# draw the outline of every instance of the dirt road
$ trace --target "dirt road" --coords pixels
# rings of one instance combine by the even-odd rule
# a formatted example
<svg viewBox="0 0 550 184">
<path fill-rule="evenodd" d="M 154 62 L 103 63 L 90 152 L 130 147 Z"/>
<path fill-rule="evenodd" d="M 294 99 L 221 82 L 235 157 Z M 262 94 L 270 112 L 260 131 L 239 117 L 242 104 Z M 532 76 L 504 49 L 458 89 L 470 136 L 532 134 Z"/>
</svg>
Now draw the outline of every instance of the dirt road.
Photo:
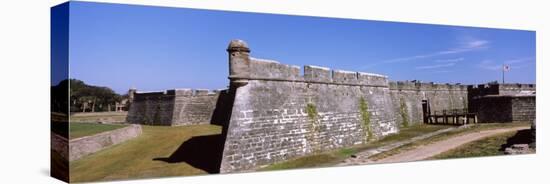
<svg viewBox="0 0 550 184">
<path fill-rule="evenodd" d="M 525 129 L 529 129 L 529 127 L 515 127 L 513 128 L 508 128 L 489 130 L 484 130 L 482 131 L 469 133 L 433 143 L 417 147 L 411 150 L 407 151 L 394 155 L 379 160 L 373 161 L 368 162 L 370 163 L 381 163 L 404 162 L 422 160 L 429 158 L 467 143 L 485 138 L 491 136 L 506 132 L 523 130 Z"/>
</svg>

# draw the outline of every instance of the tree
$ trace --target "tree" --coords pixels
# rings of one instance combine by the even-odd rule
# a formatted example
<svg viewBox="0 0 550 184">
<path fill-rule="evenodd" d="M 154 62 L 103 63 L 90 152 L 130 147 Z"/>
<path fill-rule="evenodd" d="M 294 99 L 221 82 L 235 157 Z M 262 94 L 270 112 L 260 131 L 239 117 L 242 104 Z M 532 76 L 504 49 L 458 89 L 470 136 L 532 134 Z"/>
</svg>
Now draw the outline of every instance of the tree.
<svg viewBox="0 0 550 184">
<path fill-rule="evenodd" d="M 69 110 L 68 109 L 68 101 L 67 103 L 68 89 L 69 85 L 68 80 L 64 80 L 62 81 L 56 85 L 52 86 L 51 87 L 50 92 L 51 90 L 51 111 L 54 112 L 62 113 L 67 114 Z"/>
<path fill-rule="evenodd" d="M 90 85 L 84 83 L 83 81 L 75 79 L 70 79 L 70 90 L 71 112 L 88 112 L 105 111 L 109 111 L 112 109 L 109 109 L 110 105 L 115 103 L 121 101 L 122 97 L 111 89 L 107 87 L 103 87 Z"/>
</svg>

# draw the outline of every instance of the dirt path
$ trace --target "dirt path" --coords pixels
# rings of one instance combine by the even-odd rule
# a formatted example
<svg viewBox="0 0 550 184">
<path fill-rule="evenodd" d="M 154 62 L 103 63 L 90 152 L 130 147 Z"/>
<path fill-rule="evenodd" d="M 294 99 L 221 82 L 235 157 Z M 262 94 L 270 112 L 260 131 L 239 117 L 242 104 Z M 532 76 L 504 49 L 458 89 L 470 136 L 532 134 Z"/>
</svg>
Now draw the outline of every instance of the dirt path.
<svg viewBox="0 0 550 184">
<path fill-rule="evenodd" d="M 516 127 L 512 128 L 508 128 L 489 130 L 485 130 L 477 132 L 469 133 L 444 140 L 426 145 L 420 146 L 411 150 L 404 152 L 375 161 L 370 161 L 370 163 L 381 163 L 404 162 L 422 160 L 429 158 L 467 143 L 485 138 L 491 136 L 507 132 L 527 129 L 530 127 Z"/>
<path fill-rule="evenodd" d="M 392 143 L 383 146 L 362 151 L 356 154 L 351 158 L 346 159 L 341 162 L 336 166 L 359 165 L 368 164 L 374 162 L 368 158 L 377 154 L 398 148 L 398 147 L 428 138 L 444 133 L 458 129 L 468 127 L 468 125 L 463 125 L 465 126 L 447 128 L 425 134 L 405 140 Z"/>
</svg>

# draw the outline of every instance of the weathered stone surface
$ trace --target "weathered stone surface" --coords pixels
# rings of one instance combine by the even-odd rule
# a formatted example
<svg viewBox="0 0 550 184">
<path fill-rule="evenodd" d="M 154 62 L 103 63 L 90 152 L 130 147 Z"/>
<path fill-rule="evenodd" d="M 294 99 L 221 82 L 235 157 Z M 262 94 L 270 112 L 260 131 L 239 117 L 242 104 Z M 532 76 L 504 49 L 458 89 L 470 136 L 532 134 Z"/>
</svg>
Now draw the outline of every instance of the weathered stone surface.
<svg viewBox="0 0 550 184">
<path fill-rule="evenodd" d="M 299 76 L 299 67 L 281 64 L 275 61 L 253 58 L 249 59 L 237 58 L 249 61 L 249 71 L 242 71 L 250 75 L 245 82 L 240 78 L 230 78 L 236 89 L 230 120 L 226 133 L 226 139 L 220 172 L 242 171 L 304 155 L 364 143 L 398 131 L 390 98 L 390 91 L 386 76 L 345 71 L 332 71 L 328 68 L 313 66 L 304 66 L 304 76 Z M 230 58 L 230 65 L 238 64 Z M 234 73 L 235 77 L 242 74 Z"/>
<path fill-rule="evenodd" d="M 513 97 L 512 100 L 512 114 L 513 120 L 511 121 L 521 121 L 530 122 L 536 119 L 536 98 L 533 94 L 533 96 L 521 96 Z"/>
<path fill-rule="evenodd" d="M 136 92 L 134 95 L 134 99 L 131 103 L 126 122 L 136 124 L 159 125 L 172 125 L 172 121 L 174 109 L 175 94 L 169 94 L 166 92 Z"/>
<path fill-rule="evenodd" d="M 141 125 L 130 125 L 130 126 L 114 130 L 93 135 L 70 140 L 69 143 L 69 161 L 76 160 L 82 157 L 96 152 L 106 148 L 110 146 L 115 145 L 136 137 L 142 133 Z"/>
<path fill-rule="evenodd" d="M 437 111 L 470 108 L 468 112 L 477 113 L 479 104 L 469 104 L 474 99 L 481 96 L 501 93 L 510 94 L 520 94 L 527 90 L 535 89 L 532 85 L 491 85 L 469 86 L 457 84 L 443 84 L 406 82 L 389 82 L 387 76 L 358 72 L 345 71 L 310 65 L 304 66 L 304 75 L 300 76 L 299 67 L 282 64 L 271 60 L 250 58 L 248 46 L 232 41 L 229 46 L 230 84 L 234 100 L 231 108 L 229 122 L 225 124 L 224 133 L 225 141 L 220 173 L 245 171 L 297 157 L 324 151 L 365 143 L 399 131 L 400 127 L 423 122 L 423 99 L 429 104 L 429 113 L 433 115 Z M 513 103 L 516 111 L 505 111 L 516 117 L 527 119 L 534 116 L 534 109 L 530 109 L 531 101 L 518 101 Z"/>
<path fill-rule="evenodd" d="M 373 139 L 398 131 L 390 106 L 388 88 L 352 86 L 341 86 L 333 84 L 320 84 L 301 82 L 250 80 L 247 85 L 239 88 L 237 90 L 225 146 L 221 172 L 244 170 L 267 164 L 313 153 L 359 144 L 365 143 L 368 137 L 366 125 L 362 119 L 360 109 L 361 98 L 367 106 L 366 112 L 370 117 L 369 128 L 372 132 Z"/>
<path fill-rule="evenodd" d="M 71 122 L 96 123 L 113 124 L 121 123 L 125 123 L 128 112 L 124 111 L 112 111 L 110 112 L 84 112 L 74 113 L 70 115 L 71 119 Z"/>
<path fill-rule="evenodd" d="M 529 145 L 527 144 L 515 144 L 505 149 L 504 153 L 510 155 L 520 154 L 524 154 L 533 153 L 533 151 L 529 149 Z"/>
<path fill-rule="evenodd" d="M 529 145 L 532 149 L 536 149 L 536 120 L 533 120 L 531 126 L 531 143 Z"/>
<path fill-rule="evenodd" d="M 138 92 L 134 90 L 131 96 L 132 102 L 127 119 L 130 123 L 161 125 L 186 125 L 212 122 L 223 126 L 222 135 L 225 139 L 221 161 L 220 172 L 236 172 L 245 171 L 297 157 L 364 143 L 398 132 L 400 128 L 424 122 L 422 101 L 429 103 L 428 113 L 433 115 L 437 111 L 460 109 L 467 109 L 471 113 L 476 113 L 481 117 L 497 116 L 505 121 L 520 121 L 532 119 L 535 115 L 534 85 L 516 84 L 493 84 L 473 86 L 472 85 L 423 83 L 404 81 L 390 82 L 387 76 L 377 74 L 329 69 L 325 67 L 307 65 L 303 67 L 303 75 L 300 75 L 300 67 L 281 63 L 271 60 L 250 57 L 248 44 L 240 40 L 232 40 L 228 47 L 230 89 L 217 91 L 183 89 L 158 92 Z M 506 101 L 483 101 L 492 95 L 522 96 Z"/>
<path fill-rule="evenodd" d="M 250 58 L 250 77 L 255 78 L 278 79 L 299 80 L 303 78 L 300 75 L 300 68 L 297 66 L 288 65 L 280 64 L 278 62 L 270 60 L 260 59 L 254 58 Z"/>
<path fill-rule="evenodd" d="M 396 114 L 396 121 L 402 126 L 406 126 L 421 123 L 423 122 L 423 117 L 422 100 L 426 100 L 429 104 L 430 108 L 430 114 L 434 114 L 437 111 L 456 109 L 463 109 L 468 107 L 468 93 L 467 86 L 463 85 L 454 85 L 425 83 L 416 83 L 405 81 L 400 81 L 396 82 L 390 82 L 390 94 L 392 102 L 392 106 L 393 110 Z"/>
<path fill-rule="evenodd" d="M 471 85 L 468 86 L 468 107 L 471 112 L 475 112 L 482 113 L 479 109 L 483 105 L 489 108 L 489 104 L 497 104 L 499 107 L 503 102 L 503 105 L 508 106 L 507 104 L 511 104 L 511 102 L 506 102 L 508 97 L 528 97 L 528 98 L 536 96 L 536 85 L 532 84 L 482 84 L 477 86 Z M 484 99 L 482 98 L 489 98 L 491 97 L 496 97 L 501 99 Z M 531 112 L 535 109 L 530 109 Z M 526 104 L 527 106 L 531 105 Z M 481 110 L 482 111 L 486 110 Z"/>
<path fill-rule="evenodd" d="M 229 78 L 232 79 L 235 85 L 246 85 L 246 79 L 250 77 L 250 67 L 251 59 L 249 56 L 250 50 L 248 46 L 245 41 L 239 40 L 232 40 L 229 45 L 227 49 L 229 56 Z"/>
<path fill-rule="evenodd" d="M 530 96 L 511 96 L 491 95 L 490 95 L 477 98 L 473 101 L 478 105 L 478 117 L 480 122 L 505 122 L 524 121 L 528 122 L 534 120 L 536 115 L 536 98 L 534 95 Z"/>
<path fill-rule="evenodd" d="M 499 95 L 510 95 L 514 96 L 522 93 L 526 93 L 530 92 L 532 93 L 536 91 L 536 85 L 532 84 L 523 84 L 512 83 L 508 84 L 498 84 L 499 91 Z"/>
<path fill-rule="evenodd" d="M 68 139 L 59 135 L 55 133 L 51 132 L 51 149 L 55 151 L 60 154 L 63 158 L 68 160 L 69 156 L 69 144 Z"/>
<path fill-rule="evenodd" d="M 219 95 L 220 91 L 211 91 L 199 89 L 195 90 L 191 89 L 177 89 L 161 92 L 136 92 L 134 95 L 134 99 L 131 104 L 126 121 L 135 124 L 160 125 L 174 126 L 179 125 L 206 124 L 210 123 Z"/>
</svg>

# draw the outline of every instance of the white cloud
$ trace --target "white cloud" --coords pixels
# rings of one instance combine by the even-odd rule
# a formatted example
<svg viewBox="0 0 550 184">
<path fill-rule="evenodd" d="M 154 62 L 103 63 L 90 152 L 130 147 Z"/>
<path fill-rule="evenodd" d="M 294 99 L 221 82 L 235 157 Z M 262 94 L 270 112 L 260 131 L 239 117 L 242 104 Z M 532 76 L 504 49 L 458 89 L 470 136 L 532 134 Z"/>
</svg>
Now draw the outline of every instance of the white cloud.
<svg viewBox="0 0 550 184">
<path fill-rule="evenodd" d="M 435 62 L 440 63 L 455 63 L 457 62 L 462 61 L 465 59 L 461 57 L 461 58 L 444 59 L 439 60 L 435 60 Z"/>
<path fill-rule="evenodd" d="M 473 40 L 475 41 L 467 42 L 467 44 L 466 48 L 478 48 L 485 47 L 489 42 L 485 40 Z"/>
<path fill-rule="evenodd" d="M 467 41 L 459 43 L 459 46 L 445 50 L 436 52 L 418 55 L 412 56 L 407 57 L 397 58 L 381 61 L 380 63 L 394 63 L 399 62 L 410 61 L 420 59 L 429 58 L 437 56 L 441 56 L 445 55 L 461 53 L 479 50 L 485 49 L 489 48 L 489 44 L 490 42 L 486 40 L 474 39 L 472 39 Z"/>
<path fill-rule="evenodd" d="M 495 64 L 495 62 L 491 60 L 484 60 L 480 62 L 477 66 L 480 68 L 488 70 L 498 70 L 502 68 L 502 65 L 498 64 Z"/>
<path fill-rule="evenodd" d="M 490 42 L 486 40 L 474 39 L 470 38 L 466 40 L 468 41 L 462 41 L 458 47 L 454 48 L 444 51 L 438 52 L 443 55 L 448 54 L 452 54 L 461 53 L 478 50 L 485 49 L 489 48 L 489 44 Z"/>
<path fill-rule="evenodd" d="M 489 70 L 501 70 L 504 64 L 509 65 L 511 69 L 515 69 L 522 68 L 531 64 L 533 60 L 534 62 L 534 57 L 524 57 L 526 58 L 521 58 L 505 60 L 501 62 L 496 62 L 492 60 L 484 60 L 478 64 L 478 68 Z"/>
<path fill-rule="evenodd" d="M 453 71 L 450 70 L 440 70 L 436 71 L 431 72 L 433 73 L 449 73 Z"/>
<path fill-rule="evenodd" d="M 429 69 L 444 68 L 447 67 L 451 67 L 455 65 L 456 63 L 454 62 L 452 63 L 441 64 L 431 65 L 422 66 L 414 67 L 418 70 Z"/>
<path fill-rule="evenodd" d="M 435 56 L 440 55 L 439 53 L 430 53 L 432 54 L 419 55 L 407 57 L 399 58 L 392 59 L 383 61 L 380 63 L 392 63 L 406 61 L 414 60 L 418 59 L 427 58 Z"/>
<path fill-rule="evenodd" d="M 534 57 L 524 57 L 526 58 L 522 58 L 507 60 L 502 63 L 508 64 L 512 64 L 523 63 L 527 62 L 534 61 Z"/>
</svg>

